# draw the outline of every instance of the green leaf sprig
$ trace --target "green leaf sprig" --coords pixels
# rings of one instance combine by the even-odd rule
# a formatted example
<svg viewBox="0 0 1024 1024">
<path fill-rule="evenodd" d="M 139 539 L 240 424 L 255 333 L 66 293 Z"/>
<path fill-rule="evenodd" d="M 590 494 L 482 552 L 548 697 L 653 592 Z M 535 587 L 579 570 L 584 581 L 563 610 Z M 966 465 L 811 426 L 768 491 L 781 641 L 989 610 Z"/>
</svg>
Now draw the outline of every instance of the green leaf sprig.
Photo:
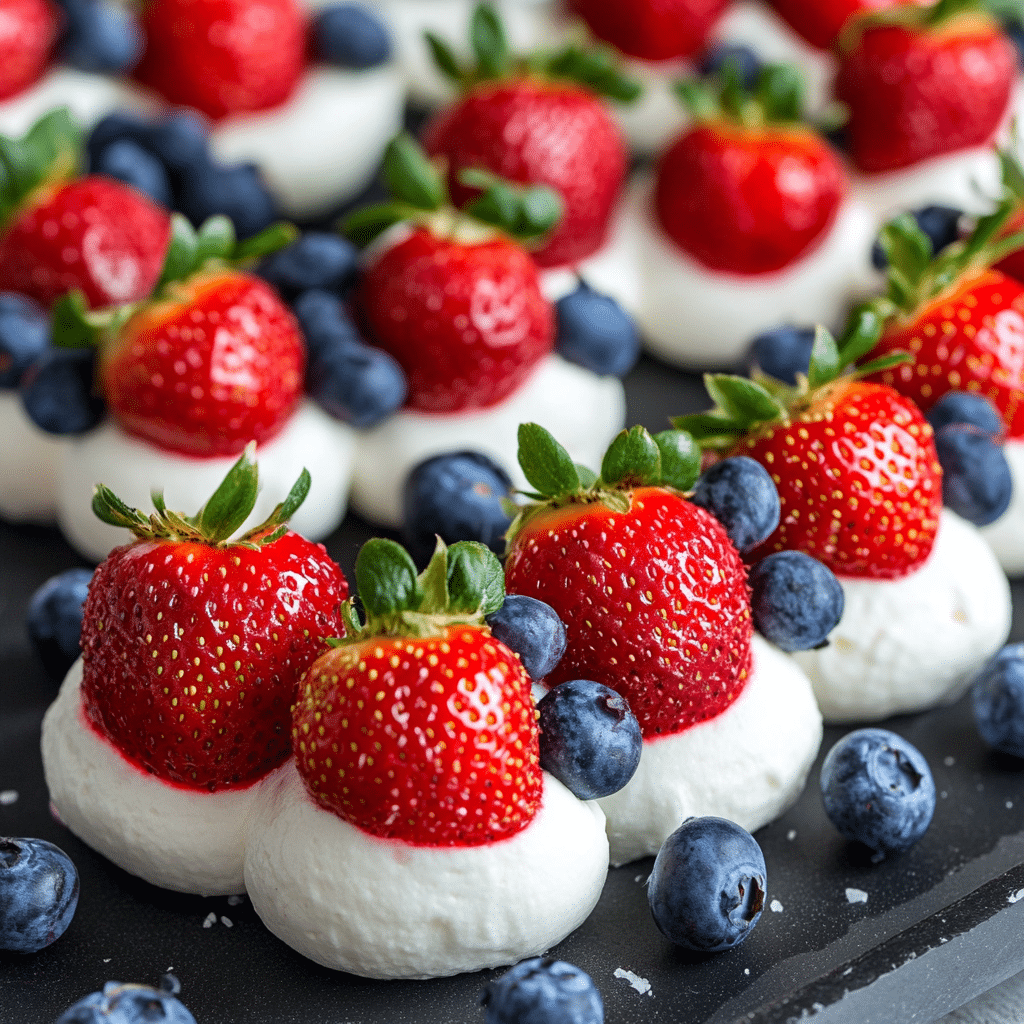
<svg viewBox="0 0 1024 1024">
<path fill-rule="evenodd" d="M 995 17 L 1002 16 L 997 7 L 1002 6 L 997 0 L 939 0 L 932 4 L 901 4 L 859 15 L 848 20 L 839 36 L 838 45 L 839 52 L 848 52 L 858 45 L 861 35 L 867 30 L 874 27 L 898 26 L 914 31 L 927 31 L 941 28 L 945 23 L 963 15 L 989 15 Z"/>
<path fill-rule="evenodd" d="M 770 124 L 802 124 L 804 88 L 799 72 L 789 64 L 767 64 L 762 67 L 752 88 L 744 83 L 739 62 L 727 59 L 718 75 L 700 79 L 684 79 L 673 84 L 673 91 L 695 120 L 702 123 L 725 121 L 750 129 L 758 129 Z"/>
</svg>

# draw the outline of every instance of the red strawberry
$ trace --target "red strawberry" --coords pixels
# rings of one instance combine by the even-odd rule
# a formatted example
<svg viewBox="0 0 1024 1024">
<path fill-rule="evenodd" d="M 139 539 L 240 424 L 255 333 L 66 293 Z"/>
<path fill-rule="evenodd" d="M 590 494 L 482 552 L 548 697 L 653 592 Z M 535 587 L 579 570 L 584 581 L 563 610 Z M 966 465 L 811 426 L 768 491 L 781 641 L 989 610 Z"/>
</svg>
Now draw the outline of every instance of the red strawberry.
<svg viewBox="0 0 1024 1024">
<path fill-rule="evenodd" d="M 832 149 L 812 130 L 798 121 L 799 95 L 793 73 L 782 65 L 768 66 L 754 96 L 744 96 L 735 80 L 721 83 L 718 93 L 689 82 L 684 95 L 698 122 L 678 139 L 659 160 L 653 200 L 661 226 L 678 246 L 709 269 L 727 273 L 758 274 L 783 269 L 806 254 L 832 227 L 846 192 L 846 177 Z"/>
<path fill-rule="evenodd" d="M 347 581 L 323 548 L 287 531 L 286 520 L 309 490 L 309 475 L 304 471 L 291 494 L 269 520 L 234 543 L 228 539 L 252 511 L 257 487 L 253 449 L 248 449 L 201 512 L 189 521 L 165 511 L 159 499 L 155 516 L 147 517 L 125 505 L 100 485 L 93 507 L 104 521 L 132 529 L 138 540 L 114 550 L 96 571 L 84 609 L 82 702 L 88 719 L 128 759 L 162 780 L 192 789 L 215 790 L 245 787 L 282 763 L 289 756 L 289 712 L 299 677 L 322 649 L 324 638 L 340 633 L 339 603 L 347 596 Z"/>
<path fill-rule="evenodd" d="M 192 107 L 216 119 L 235 113 L 264 110 L 284 102 L 293 93 L 304 67 L 305 27 L 302 12 L 294 0 L 154 0 L 144 6 L 142 20 L 147 40 L 144 55 L 134 74 L 141 82 L 157 91 L 171 104 Z"/>
<path fill-rule="evenodd" d="M 43 75 L 57 33 L 58 19 L 55 8 L 45 0 L 0 0 L 0 51 L 5 57 L 0 69 L 0 102 L 16 95 L 35 83 Z"/>
<path fill-rule="evenodd" d="M 888 10 L 902 3 L 914 2 L 914 0 L 818 0 L 810 4 L 805 0 L 771 0 L 771 6 L 777 14 L 787 22 L 791 28 L 813 46 L 824 50 L 834 48 L 844 28 L 854 17 L 876 11 Z"/>
<path fill-rule="evenodd" d="M 293 741 L 297 767 L 312 797 L 335 814 L 373 835 L 425 846 L 473 846 L 510 837 L 528 824 L 540 806 L 542 781 L 537 727 L 529 680 L 516 655 L 491 635 L 482 618 L 504 602 L 500 563 L 483 545 L 463 542 L 446 550 L 442 544 L 427 570 L 418 578 L 411 558 L 392 541 L 372 540 L 361 550 L 356 567 L 360 598 L 368 616 L 365 628 L 349 615 L 349 638 L 319 658 L 304 676 L 293 714 Z"/>
<path fill-rule="evenodd" d="M 851 158 L 861 170 L 870 173 L 896 170 L 930 158 L 989 143 L 1005 117 L 1016 72 L 1015 50 L 994 19 L 980 11 L 963 11 L 963 5 L 937 4 L 932 7 L 912 5 L 902 7 L 877 23 L 861 24 L 855 42 L 842 53 L 835 86 L 836 96 L 849 107 L 846 137 Z"/>
</svg>

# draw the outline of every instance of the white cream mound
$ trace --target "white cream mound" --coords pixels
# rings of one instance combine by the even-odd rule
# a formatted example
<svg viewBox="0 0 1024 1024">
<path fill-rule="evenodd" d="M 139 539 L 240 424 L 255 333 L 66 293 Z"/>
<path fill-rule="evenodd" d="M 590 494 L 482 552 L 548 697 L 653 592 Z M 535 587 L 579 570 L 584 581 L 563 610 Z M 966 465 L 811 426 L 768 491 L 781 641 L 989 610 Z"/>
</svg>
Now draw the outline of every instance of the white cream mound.
<svg viewBox="0 0 1024 1024">
<path fill-rule="evenodd" d="M 1011 576 L 1024 575 L 1024 439 L 1008 439 L 1004 442 L 1003 449 L 1009 466 L 1013 488 L 1010 505 L 1001 517 L 993 523 L 981 528 L 981 534 L 992 549 L 1004 571 Z"/>
<path fill-rule="evenodd" d="M 608 110 L 624 135 L 631 150 L 644 156 L 655 157 L 690 123 L 690 117 L 682 102 L 672 90 L 673 83 L 681 79 L 692 78 L 695 72 L 692 64 L 687 60 L 647 61 L 626 57 L 623 69 L 627 76 L 642 84 L 643 93 L 632 103 L 607 101 Z"/>
<path fill-rule="evenodd" d="M 269 929 L 298 952 L 327 967 L 377 979 L 428 978 L 506 965 L 544 952 L 582 924 L 599 900 L 607 873 L 608 847 L 604 832 L 604 815 L 596 805 L 579 801 L 551 776 L 544 775 L 543 805 L 531 823 L 511 838 L 484 846 L 453 848 L 420 847 L 373 837 L 313 803 L 291 761 L 265 790 L 266 801 L 254 826 L 245 861 L 245 883 L 256 911 Z"/>
<path fill-rule="evenodd" d="M 801 325 L 821 323 L 837 331 L 843 325 L 850 304 L 871 281 L 870 254 L 876 226 L 867 208 L 855 199 L 844 202 L 830 231 L 810 252 L 785 269 L 760 275 L 735 275 L 710 270 L 691 258 L 668 237 L 657 222 L 648 179 L 632 187 L 628 200 L 637 232 L 637 259 L 643 275 L 638 318 L 647 349 L 658 358 L 676 366 L 699 369 L 731 368 L 745 355 L 756 334 L 789 322 Z"/>
<path fill-rule="evenodd" d="M 531 377 L 507 399 L 485 410 L 462 414 L 437 415 L 405 410 L 387 419 L 379 426 L 357 434 L 351 498 L 352 509 L 377 525 L 398 529 L 402 523 L 402 489 L 409 472 L 420 462 L 434 455 L 469 450 L 484 453 L 506 469 L 517 487 L 527 486 L 517 462 L 519 424 L 534 421 L 548 429 L 576 461 L 598 469 L 606 448 L 625 422 L 625 394 L 619 378 L 598 376 L 553 354 L 543 359 Z"/>
<path fill-rule="evenodd" d="M 847 723 L 881 720 L 894 714 L 915 712 L 958 697 L 985 663 L 1001 648 L 1010 633 L 1011 599 L 1007 579 L 978 529 L 944 509 L 933 550 L 923 566 L 902 579 L 892 581 L 840 578 L 845 596 L 845 611 L 824 649 L 795 653 L 793 657 L 810 678 L 825 721 Z"/>
<path fill-rule="evenodd" d="M 753 673 L 739 697 L 719 715 L 675 735 L 644 742 L 638 771 L 624 789 L 598 802 L 606 813 L 612 864 L 616 866 L 658 852 L 666 838 L 689 816 L 714 815 L 730 819 L 752 832 L 773 820 L 798 799 L 822 739 L 822 722 L 808 679 L 787 656 L 756 634 L 753 641 Z"/>
<path fill-rule="evenodd" d="M 56 517 L 57 503 L 57 483 L 59 470 L 69 439 L 47 433 L 35 425 L 24 412 L 18 390 L 0 390 L 0 516 L 12 522 L 52 523 Z"/>
<path fill-rule="evenodd" d="M 125 433 L 113 420 L 107 420 L 92 432 L 70 441 L 60 474 L 58 496 L 58 522 L 66 538 L 80 554 L 95 561 L 103 560 L 112 548 L 130 541 L 129 532 L 105 524 L 92 513 L 91 504 L 95 484 L 103 483 L 129 505 L 150 513 L 152 489 L 163 489 L 168 508 L 192 515 L 208 500 L 238 457 L 195 459 L 168 452 Z M 294 531 L 313 541 L 325 538 L 340 524 L 345 512 L 355 446 L 355 431 L 329 416 L 310 400 L 305 400 L 280 433 L 257 450 L 260 490 L 255 507 L 242 530 L 262 522 L 279 502 L 284 500 L 304 466 L 313 478 L 310 493 L 289 524 Z"/>
<path fill-rule="evenodd" d="M 70 668 L 57 699 L 44 716 L 42 731 L 43 766 L 51 800 L 64 824 L 88 845 L 125 870 L 153 884 L 176 891 L 205 895 L 230 895 L 244 892 L 243 865 L 244 850 L 261 789 L 273 775 L 246 789 L 212 793 L 189 790 L 166 783 L 126 760 L 117 749 L 87 722 L 81 700 L 82 659 Z"/>
<path fill-rule="evenodd" d="M 390 64 L 375 69 L 352 71 L 313 65 L 305 73 L 294 95 L 283 105 L 272 110 L 235 116 L 213 126 L 210 141 L 212 153 L 223 162 L 255 162 L 284 216 L 304 220 L 324 215 L 363 190 L 374 174 L 388 142 L 401 128 L 405 85 L 398 69 Z"/>
</svg>

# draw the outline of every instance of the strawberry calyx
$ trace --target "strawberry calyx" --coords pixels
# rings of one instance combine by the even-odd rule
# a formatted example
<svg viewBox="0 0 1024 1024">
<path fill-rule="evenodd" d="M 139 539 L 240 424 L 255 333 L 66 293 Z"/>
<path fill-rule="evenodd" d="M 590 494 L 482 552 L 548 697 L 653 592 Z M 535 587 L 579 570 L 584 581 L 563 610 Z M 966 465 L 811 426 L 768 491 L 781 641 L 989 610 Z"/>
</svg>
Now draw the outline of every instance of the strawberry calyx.
<svg viewBox="0 0 1024 1024">
<path fill-rule="evenodd" d="M 849 19 L 839 37 L 838 46 L 841 53 L 846 53 L 856 48 L 862 35 L 869 29 L 892 27 L 905 29 L 912 32 L 930 32 L 944 29 L 957 18 L 968 17 L 977 23 L 990 24 L 993 31 L 998 31 L 999 27 L 991 11 L 991 0 L 938 0 L 934 4 L 903 3 L 857 15 Z"/>
<path fill-rule="evenodd" d="M 744 83 L 739 65 L 733 61 L 726 61 L 719 73 L 708 78 L 679 80 L 672 85 L 674 93 L 696 122 L 703 124 L 727 122 L 749 130 L 757 130 L 773 125 L 803 125 L 804 86 L 800 74 L 793 66 L 782 63 L 764 65 L 752 87 Z"/>
<path fill-rule="evenodd" d="M 96 485 L 92 501 L 93 512 L 106 524 L 130 530 L 137 539 L 201 543 L 218 548 L 237 546 L 257 550 L 283 537 L 288 531 L 287 523 L 304 501 L 310 489 L 311 479 L 309 472 L 304 468 L 284 501 L 278 504 L 264 521 L 234 540 L 230 539 L 250 515 L 255 505 L 259 487 L 255 442 L 250 442 L 209 499 L 195 515 L 187 516 L 166 508 L 162 490 L 154 490 L 151 495 L 155 511 L 148 516 L 126 504 L 102 483 Z"/>
<path fill-rule="evenodd" d="M 463 93 L 480 83 L 532 76 L 551 81 L 570 81 L 596 94 L 624 103 L 634 102 L 643 93 L 640 83 L 622 73 L 620 56 L 612 47 L 571 44 L 554 51 L 539 51 L 520 57 L 512 52 L 502 21 L 495 8 L 490 3 L 480 3 L 474 10 L 470 23 L 469 40 L 474 62 L 468 63 L 460 59 L 446 41 L 432 31 L 425 31 L 424 36 L 438 70 Z"/>
</svg>

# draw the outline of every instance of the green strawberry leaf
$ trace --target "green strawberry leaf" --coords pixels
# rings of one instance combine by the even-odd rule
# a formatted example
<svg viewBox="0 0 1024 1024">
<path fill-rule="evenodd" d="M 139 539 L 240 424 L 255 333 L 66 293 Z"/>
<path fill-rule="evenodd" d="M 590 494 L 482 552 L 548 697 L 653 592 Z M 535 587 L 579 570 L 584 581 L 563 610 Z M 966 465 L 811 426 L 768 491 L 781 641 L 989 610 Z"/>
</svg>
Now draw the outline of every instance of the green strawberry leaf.
<svg viewBox="0 0 1024 1024">
<path fill-rule="evenodd" d="M 549 231 L 559 220 L 563 211 L 563 203 L 559 194 L 549 187 L 536 185 L 522 186 L 508 181 L 483 168 L 466 168 L 459 173 L 459 181 L 466 186 L 482 190 L 479 196 L 465 204 L 464 211 L 482 222 L 498 227 L 514 237 L 524 240 L 532 239 Z"/>
<path fill-rule="evenodd" d="M 857 366 L 857 376 L 862 377 L 885 370 L 897 365 L 913 362 L 915 357 L 910 353 L 899 349 L 886 355 Z"/>
<path fill-rule="evenodd" d="M 749 424 L 744 420 L 733 419 L 718 413 L 706 413 L 690 414 L 671 418 L 672 425 L 677 429 L 689 433 L 698 443 L 719 440 L 731 443 L 740 434 L 746 431 Z"/>
<path fill-rule="evenodd" d="M 90 313 L 84 293 L 77 289 L 59 298 L 54 305 L 52 312 L 52 342 L 56 347 L 71 348 L 87 348 L 96 346 L 102 333 L 102 327 L 96 324 Z"/>
<path fill-rule="evenodd" d="M 358 595 L 368 616 L 368 623 L 385 616 L 418 608 L 421 598 L 420 586 L 414 562 L 405 549 L 395 542 L 384 538 L 373 538 L 365 543 L 357 555 L 355 573 Z"/>
<path fill-rule="evenodd" d="M 116 527 L 126 528 L 134 532 L 140 529 L 145 530 L 149 527 L 149 520 L 136 509 L 129 506 L 119 498 L 107 487 L 101 483 L 95 486 L 92 501 L 92 509 L 95 515 L 103 522 Z"/>
<path fill-rule="evenodd" d="M 898 272 L 913 289 L 917 288 L 932 261 L 932 252 L 930 240 L 920 227 L 912 214 L 904 212 L 884 226 L 880 234 L 880 242 L 889 262 L 890 270 Z"/>
<path fill-rule="evenodd" d="M 418 610 L 426 614 L 441 614 L 447 611 L 449 607 L 448 574 L 448 548 L 439 536 L 436 539 L 435 550 L 426 568 L 418 577 L 420 590 L 423 596 Z"/>
<path fill-rule="evenodd" d="M 447 581 L 451 610 L 489 615 L 501 608 L 505 599 L 505 579 L 502 564 L 495 554 L 485 545 L 478 542 L 463 541 L 453 544 L 448 550 L 449 555 Z"/>
<path fill-rule="evenodd" d="M 620 59 L 617 53 L 609 47 L 601 46 L 587 48 L 571 45 L 538 62 L 536 71 L 551 77 L 573 81 L 595 93 L 621 103 L 631 103 L 638 99 L 643 90 L 639 82 L 622 73 Z"/>
<path fill-rule="evenodd" d="M 741 422 L 746 426 L 778 418 L 784 411 L 778 400 L 763 387 L 752 380 L 731 375 L 719 374 L 705 374 L 704 383 L 710 397 L 729 419 Z"/>
<path fill-rule="evenodd" d="M 558 224 L 564 213 L 564 202 L 560 194 L 551 187 L 540 185 L 531 185 L 520 192 L 520 203 L 519 218 L 515 235 L 522 238 L 530 239 L 546 234 Z"/>
<path fill-rule="evenodd" d="M 306 499 L 311 487 L 311 476 L 307 468 L 303 468 L 285 499 L 275 507 L 265 521 L 247 532 L 242 539 L 259 541 L 260 546 L 266 546 L 287 533 L 289 521 Z"/>
<path fill-rule="evenodd" d="M 360 247 L 365 247 L 391 227 L 415 216 L 417 211 L 406 203 L 386 202 L 361 208 L 348 215 L 339 226 L 342 232 L 355 244 Z"/>
<path fill-rule="evenodd" d="M 235 254 L 237 241 L 233 223 L 226 215 L 215 215 L 207 219 L 200 227 L 196 236 L 195 262 L 197 266 L 201 266 L 210 259 L 228 260 Z"/>
<path fill-rule="evenodd" d="M 430 161 L 423 149 L 410 133 L 403 131 L 393 138 L 386 149 L 383 164 L 384 178 L 391 193 L 399 200 L 418 210 L 435 211 L 447 202 L 447 192 L 443 177 Z"/>
<path fill-rule="evenodd" d="M 796 122 L 801 121 L 804 89 L 802 77 L 793 66 L 786 64 L 768 64 L 762 69 L 757 83 L 756 94 L 762 105 L 768 120 L 773 123 Z"/>
<path fill-rule="evenodd" d="M 197 266 L 198 236 L 190 222 L 180 212 L 171 215 L 171 231 L 169 243 L 162 270 L 156 288 L 158 292 L 170 282 L 183 280 L 189 276 Z"/>
<path fill-rule="evenodd" d="M 889 303 L 881 299 L 875 299 L 859 306 L 852 312 L 840 342 L 840 358 L 844 366 L 854 364 L 874 349 L 881 336 L 885 321 L 894 311 Z"/>
<path fill-rule="evenodd" d="M 512 55 L 502 22 L 494 7 L 488 3 L 479 3 L 473 13 L 470 26 L 470 39 L 471 47 L 477 63 L 479 76 L 485 79 L 497 79 L 506 77 L 512 69 Z"/>
<path fill-rule="evenodd" d="M 659 449 L 661 457 L 661 484 L 685 492 L 692 489 L 700 472 L 701 462 L 701 451 L 691 435 L 683 430 L 666 430 L 654 435 L 653 439 Z"/>
<path fill-rule="evenodd" d="M 812 348 L 808 373 L 808 386 L 813 390 L 835 379 L 842 370 L 844 365 L 839 348 L 832 334 L 825 328 L 819 325 L 816 329 L 814 342 Z"/>
<path fill-rule="evenodd" d="M 598 480 L 598 476 L 591 468 L 580 463 L 574 463 L 580 483 L 581 488 L 585 490 L 594 486 Z M 538 495 L 537 498 L 543 501 L 543 497 Z"/>
<path fill-rule="evenodd" d="M 526 423 L 518 427 L 518 461 L 528 482 L 545 498 L 557 497 L 578 491 L 581 485 L 579 475 L 569 454 L 554 438 L 550 433 L 538 424 Z"/>
<path fill-rule="evenodd" d="M 635 426 L 619 433 L 606 451 L 601 468 L 601 481 L 610 486 L 624 483 L 636 486 L 659 484 L 662 475 L 661 456 L 659 446 L 643 426 Z"/>
<path fill-rule="evenodd" d="M 209 541 L 219 543 L 230 538 L 254 510 L 259 488 L 255 442 L 250 442 L 198 514 L 200 530 Z"/>
<path fill-rule="evenodd" d="M 423 35 L 429 49 L 435 65 L 444 77 L 457 86 L 462 86 L 468 78 L 466 71 L 450 46 L 432 31 L 425 31 Z"/>
<path fill-rule="evenodd" d="M 672 90 L 682 105 L 691 115 L 695 121 L 704 122 L 717 119 L 722 113 L 722 108 L 717 91 L 708 84 L 693 80 L 680 80 L 672 83 Z"/>
<path fill-rule="evenodd" d="M 295 241 L 299 233 L 296 226 L 286 221 L 279 221 L 270 225 L 252 237 L 237 242 L 232 252 L 223 258 L 234 264 L 247 264 L 278 251 Z M 200 229 L 201 236 L 209 220 Z"/>
<path fill-rule="evenodd" d="M 363 630 L 363 624 L 356 609 L 354 600 L 350 599 L 343 602 L 340 607 L 340 617 L 343 625 L 346 639 L 356 637 Z M 327 638 L 325 642 L 329 647 L 336 648 L 344 645 L 345 639 L 339 638 Z"/>
</svg>

